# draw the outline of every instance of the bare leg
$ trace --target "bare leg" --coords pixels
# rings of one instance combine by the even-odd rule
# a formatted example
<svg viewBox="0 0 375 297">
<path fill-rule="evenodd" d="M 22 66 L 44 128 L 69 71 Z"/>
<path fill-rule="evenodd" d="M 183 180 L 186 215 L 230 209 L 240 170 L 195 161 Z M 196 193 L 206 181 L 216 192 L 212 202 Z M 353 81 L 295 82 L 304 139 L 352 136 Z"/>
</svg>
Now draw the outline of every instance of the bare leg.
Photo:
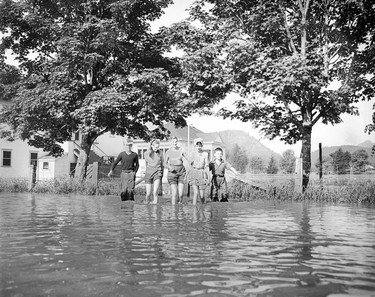
<svg viewBox="0 0 375 297">
<path fill-rule="evenodd" d="M 171 201 L 172 205 L 176 204 L 177 203 L 177 199 L 178 193 L 177 184 L 172 184 L 170 185 L 171 189 Z"/>
<path fill-rule="evenodd" d="M 183 202 L 184 186 L 184 183 L 178 183 L 178 202 L 181 203 Z"/>
<path fill-rule="evenodd" d="M 205 197 L 204 196 L 205 190 L 200 188 L 199 189 L 201 201 L 201 203 L 204 203 L 205 201 Z"/>
<path fill-rule="evenodd" d="M 199 190 L 197 185 L 192 185 L 193 191 L 193 204 L 196 205 L 197 203 L 198 198 L 199 194 Z"/>
<path fill-rule="evenodd" d="M 152 184 L 146 183 L 146 203 L 149 203 L 150 201 L 152 189 Z"/>
<path fill-rule="evenodd" d="M 158 194 L 161 180 L 160 179 L 156 179 L 155 181 L 154 179 L 153 188 L 153 199 L 154 199 L 152 203 L 154 204 L 158 203 Z"/>
</svg>

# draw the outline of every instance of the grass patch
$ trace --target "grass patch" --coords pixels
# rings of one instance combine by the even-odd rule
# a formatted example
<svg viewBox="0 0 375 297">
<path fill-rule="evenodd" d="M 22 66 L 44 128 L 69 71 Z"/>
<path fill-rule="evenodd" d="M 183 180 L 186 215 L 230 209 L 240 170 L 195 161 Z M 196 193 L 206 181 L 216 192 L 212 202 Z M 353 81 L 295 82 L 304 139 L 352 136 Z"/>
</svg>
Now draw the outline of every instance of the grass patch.
<svg viewBox="0 0 375 297">
<path fill-rule="evenodd" d="M 246 183 L 233 179 L 228 184 L 229 199 L 234 200 L 245 201 L 261 199 L 267 200 L 296 201 L 307 201 L 337 203 L 358 203 L 371 205 L 375 205 L 375 180 L 355 180 L 340 184 L 321 185 L 318 183 L 312 183 L 303 194 L 295 192 L 292 183 L 277 184 L 271 183 L 267 185 L 262 184 L 266 189 L 265 191 L 257 189 Z M 68 194 L 72 193 L 86 195 L 120 195 L 120 184 L 119 179 L 101 179 L 97 185 L 89 181 L 80 182 L 71 178 L 65 178 L 45 180 L 38 181 L 35 185 L 32 190 L 29 190 L 29 183 L 28 179 L 16 178 L 0 178 L 0 192 L 28 192 L 41 193 Z M 141 196 L 145 196 L 145 185 L 142 183 L 135 187 L 135 194 Z M 169 197 L 168 191 L 170 186 L 163 184 L 163 188 L 164 196 Z M 206 197 L 209 197 L 209 190 L 206 190 Z"/>
<path fill-rule="evenodd" d="M 230 199 L 236 199 L 244 201 L 260 199 L 273 200 L 306 201 L 338 203 L 354 203 L 375 204 L 375 181 L 359 181 L 339 186 L 322 186 L 317 184 L 309 186 L 303 194 L 294 191 L 293 185 L 267 185 L 265 191 L 255 189 L 254 187 L 246 183 L 237 180 L 233 180 L 228 183 L 228 190 Z"/>
<path fill-rule="evenodd" d="M 27 192 L 29 187 L 29 182 L 27 178 L 0 178 L 0 192 Z"/>
</svg>

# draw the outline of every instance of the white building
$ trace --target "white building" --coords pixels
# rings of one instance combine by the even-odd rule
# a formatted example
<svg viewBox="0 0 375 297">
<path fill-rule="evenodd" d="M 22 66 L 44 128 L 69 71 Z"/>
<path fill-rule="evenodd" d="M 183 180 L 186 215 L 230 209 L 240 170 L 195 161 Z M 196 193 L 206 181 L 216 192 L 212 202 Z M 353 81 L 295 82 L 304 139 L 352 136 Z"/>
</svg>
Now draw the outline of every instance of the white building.
<svg viewBox="0 0 375 297">
<path fill-rule="evenodd" d="M 47 155 L 48 154 L 41 149 L 29 146 L 26 142 L 20 140 L 16 140 L 11 142 L 4 139 L 0 139 L 1 160 L 0 169 L 0 177 L 19 178 L 25 178 L 30 176 L 30 169 L 31 165 L 38 163 L 38 159 Z"/>
<path fill-rule="evenodd" d="M 37 167 L 36 176 L 37 180 L 73 176 L 80 151 L 81 137 L 80 133 L 76 133 L 72 137 L 71 141 L 66 142 L 62 146 L 64 150 L 64 155 L 56 158 L 41 150 L 30 146 L 25 142 L 18 140 L 10 142 L 0 138 L 1 159 L 0 177 L 18 177 L 29 178 L 31 175 L 31 165 L 36 163 Z M 124 141 L 125 137 L 106 133 L 97 138 L 93 145 L 89 160 L 89 163 L 98 162 L 103 165 L 102 176 L 108 173 L 110 164 L 114 161 L 120 152 L 124 150 Z M 203 150 L 207 152 L 211 161 L 215 147 L 221 147 L 225 151 L 225 147 L 218 133 L 205 133 L 193 127 L 176 128 L 171 124 L 167 124 L 166 127 L 171 132 L 171 136 L 175 136 L 179 139 L 180 145 L 184 148 L 186 152 L 193 150 L 192 142 L 194 138 L 199 137 L 203 139 Z M 149 147 L 149 143 L 137 138 L 134 142 L 133 151 L 139 154 L 140 168 L 138 175 L 145 171 L 145 166 L 144 153 Z M 162 140 L 160 147 L 164 153 L 169 149 L 170 143 L 166 140 Z"/>
</svg>

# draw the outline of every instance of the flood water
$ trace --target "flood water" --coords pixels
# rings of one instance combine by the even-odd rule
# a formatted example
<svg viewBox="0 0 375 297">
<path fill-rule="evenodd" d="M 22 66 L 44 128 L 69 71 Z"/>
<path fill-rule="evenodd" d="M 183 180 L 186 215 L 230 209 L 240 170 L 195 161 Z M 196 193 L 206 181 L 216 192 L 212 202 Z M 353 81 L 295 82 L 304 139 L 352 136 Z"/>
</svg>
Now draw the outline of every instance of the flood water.
<svg viewBox="0 0 375 297">
<path fill-rule="evenodd" d="M 0 199 L 0 296 L 164 296 L 375 296 L 375 209 L 355 206 L 278 202 L 246 202 L 208 203 L 200 206 L 186 205 L 171 206 L 169 200 L 155 206 L 120 201 L 119 197 L 71 196 L 31 194 L 3 194 Z"/>
</svg>

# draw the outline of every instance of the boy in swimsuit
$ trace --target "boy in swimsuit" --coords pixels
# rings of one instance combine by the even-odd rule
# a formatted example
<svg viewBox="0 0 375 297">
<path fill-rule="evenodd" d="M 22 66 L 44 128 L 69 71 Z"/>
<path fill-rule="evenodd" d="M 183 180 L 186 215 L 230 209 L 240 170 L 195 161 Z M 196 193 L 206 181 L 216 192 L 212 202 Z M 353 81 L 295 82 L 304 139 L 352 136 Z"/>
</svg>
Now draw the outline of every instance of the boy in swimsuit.
<svg viewBox="0 0 375 297">
<path fill-rule="evenodd" d="M 220 202 L 228 202 L 227 183 L 225 177 L 225 169 L 232 171 L 237 177 L 238 173 L 235 168 L 233 168 L 231 164 L 223 160 L 223 150 L 220 148 L 215 148 L 214 155 L 215 159 L 209 163 L 209 170 L 212 174 L 211 187 L 211 200 L 215 202 L 219 201 L 219 192 L 221 198 Z"/>
</svg>

